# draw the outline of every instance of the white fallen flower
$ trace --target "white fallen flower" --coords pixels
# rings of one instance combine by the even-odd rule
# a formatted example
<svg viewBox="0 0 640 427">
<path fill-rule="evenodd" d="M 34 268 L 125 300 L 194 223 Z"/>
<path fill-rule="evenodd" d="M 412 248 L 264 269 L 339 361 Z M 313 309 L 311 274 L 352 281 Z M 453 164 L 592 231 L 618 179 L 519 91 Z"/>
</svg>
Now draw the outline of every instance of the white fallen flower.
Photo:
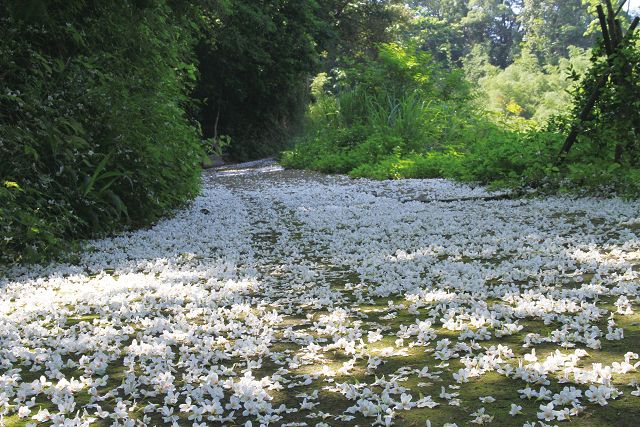
<svg viewBox="0 0 640 427">
<path fill-rule="evenodd" d="M 521 414 L 522 414 L 522 411 L 523 407 L 519 405 L 515 404 L 512 403 L 509 411 L 509 415 L 514 416 Z"/>
</svg>

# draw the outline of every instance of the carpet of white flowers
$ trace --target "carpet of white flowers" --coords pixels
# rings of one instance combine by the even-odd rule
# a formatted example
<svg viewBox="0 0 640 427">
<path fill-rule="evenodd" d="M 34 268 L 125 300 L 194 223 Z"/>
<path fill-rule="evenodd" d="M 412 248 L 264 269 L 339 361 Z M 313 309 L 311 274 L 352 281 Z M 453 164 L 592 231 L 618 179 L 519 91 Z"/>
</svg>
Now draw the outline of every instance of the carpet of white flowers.
<svg viewBox="0 0 640 427">
<path fill-rule="evenodd" d="M 203 192 L 193 205 L 150 229 L 90 243 L 78 263 L 16 268 L 0 279 L 0 425 L 98 425 L 361 426 L 386 425 L 452 426 L 637 425 L 640 415 L 640 203 L 611 199 L 557 197 L 486 201 L 486 191 L 440 180 L 381 182 L 299 174 L 269 168 L 228 171 L 206 175 Z"/>
</svg>

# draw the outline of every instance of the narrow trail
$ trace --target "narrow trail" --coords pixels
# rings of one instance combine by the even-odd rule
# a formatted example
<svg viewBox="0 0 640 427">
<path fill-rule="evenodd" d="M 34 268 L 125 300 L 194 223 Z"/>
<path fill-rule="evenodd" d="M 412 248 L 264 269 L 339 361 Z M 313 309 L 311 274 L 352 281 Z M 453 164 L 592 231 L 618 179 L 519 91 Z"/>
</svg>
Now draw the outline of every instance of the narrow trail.
<svg viewBox="0 0 640 427">
<path fill-rule="evenodd" d="M 78 264 L 16 268 L 0 280 L 0 425 L 184 425 L 307 426 L 434 425 L 474 425 L 519 426 L 562 421 L 581 426 L 632 426 L 640 415 L 640 363 L 640 202 L 590 198 L 503 199 L 501 195 L 442 180 L 370 181 L 285 170 L 268 160 L 205 171 L 202 195 L 188 208 L 152 228 L 89 243 Z"/>
</svg>

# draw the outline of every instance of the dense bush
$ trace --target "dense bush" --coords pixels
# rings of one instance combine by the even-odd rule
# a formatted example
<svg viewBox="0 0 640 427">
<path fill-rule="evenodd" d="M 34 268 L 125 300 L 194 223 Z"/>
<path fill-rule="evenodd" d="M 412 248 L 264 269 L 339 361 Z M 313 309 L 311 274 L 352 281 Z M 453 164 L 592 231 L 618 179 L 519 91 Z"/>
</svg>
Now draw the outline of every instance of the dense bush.
<svg viewBox="0 0 640 427">
<path fill-rule="evenodd" d="M 316 81 L 313 86 L 316 100 L 309 110 L 309 132 L 299 142 L 294 150 L 283 153 L 282 163 L 290 167 L 307 168 L 334 173 L 347 173 L 355 177 L 370 177 L 378 179 L 447 177 L 470 181 L 513 183 L 513 179 L 526 174 L 529 181 L 543 181 L 544 170 L 552 155 L 559 147 L 559 138 L 551 132 L 536 133 L 537 138 L 526 136 L 531 124 L 522 119 L 501 117 L 493 118 L 479 109 L 471 96 L 469 88 L 460 71 L 442 69 L 424 52 L 393 44 L 383 46 L 376 61 L 364 63 L 342 73 L 343 77 L 334 83 L 337 93 L 318 91 L 323 85 Z"/>
<path fill-rule="evenodd" d="M 193 196 L 198 191 L 200 147 L 198 133 L 186 117 L 183 109 L 188 89 L 192 39 L 184 16 L 171 9 L 170 2 L 162 0 L 101 2 L 96 0 L 5 2 L 0 7 L 0 182 L 0 261 L 11 262 L 44 258 L 56 253 L 74 239 L 115 230 L 125 225 L 146 225 Z"/>
<path fill-rule="evenodd" d="M 329 172 L 348 172 L 363 164 L 374 163 L 392 154 L 405 154 L 436 149 L 456 143 L 465 137 L 467 123 L 460 118 L 469 116 L 468 106 L 469 90 L 460 72 L 445 71 L 436 65 L 429 54 L 395 44 L 387 44 L 382 47 L 377 58 L 335 73 L 336 77 L 322 84 L 315 83 L 314 103 L 309 108 L 307 132 L 294 151 L 284 153 L 282 161 L 291 167 L 307 167 Z M 325 91 L 327 86 L 333 86 L 332 91 Z"/>
<path fill-rule="evenodd" d="M 310 107 L 308 133 L 300 139 L 294 150 L 283 153 L 282 161 L 285 166 L 348 174 L 352 176 L 382 179 L 445 177 L 500 186 L 541 188 L 545 190 L 602 191 L 634 196 L 640 194 L 639 171 L 640 80 L 637 76 L 640 51 L 637 40 L 632 39 L 613 61 L 601 60 L 601 48 L 593 50 L 591 62 L 587 52 L 571 48 L 572 58 L 558 60 L 558 65 L 540 66 L 537 58 L 525 52 L 511 65 L 500 71 L 477 53 L 466 58 L 467 78 L 475 78 L 482 88 L 471 97 L 466 83 L 455 69 L 444 70 L 424 52 L 392 45 L 383 46 L 376 61 L 370 61 L 336 73 L 337 79 L 321 75 L 312 85 L 315 101 Z M 561 162 L 559 155 L 564 140 L 598 77 L 612 70 L 611 75 L 589 120 L 582 124 L 580 136 L 571 153 Z M 319 90 L 333 82 L 331 92 Z"/>
<path fill-rule="evenodd" d="M 637 30 L 629 36 L 610 57 L 605 54 L 603 44 L 593 51 L 591 59 L 591 68 L 579 85 L 575 97 L 573 116 L 577 117 L 596 86 L 596 81 L 603 76 L 609 76 L 599 93 L 596 103 L 587 120 L 581 124 L 583 139 L 577 143 L 578 149 L 585 150 L 581 158 L 587 161 L 614 161 L 625 167 L 640 168 L 640 34 Z"/>
</svg>

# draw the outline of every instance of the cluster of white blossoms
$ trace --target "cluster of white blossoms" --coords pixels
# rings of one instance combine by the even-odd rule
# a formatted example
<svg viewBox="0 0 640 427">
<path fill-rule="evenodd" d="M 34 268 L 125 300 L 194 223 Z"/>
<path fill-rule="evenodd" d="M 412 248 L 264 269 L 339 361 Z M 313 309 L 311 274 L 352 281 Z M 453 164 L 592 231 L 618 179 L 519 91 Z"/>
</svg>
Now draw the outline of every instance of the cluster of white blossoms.
<svg viewBox="0 0 640 427">
<path fill-rule="evenodd" d="M 203 194 L 187 209 L 149 229 L 93 242 L 76 265 L 60 264 L 14 268 L 0 280 L 0 424 L 86 426 L 98 422 L 115 426 L 170 425 L 321 426 L 420 425 L 554 425 L 624 399 L 640 399 L 638 341 L 640 278 L 640 203 L 611 199 L 551 197 L 542 199 L 468 200 L 489 195 L 486 191 L 440 180 L 410 180 L 384 183 L 340 178 L 295 178 L 269 167 L 260 176 L 236 172 L 206 177 Z M 492 393 L 474 394 L 479 385 Z"/>
</svg>

